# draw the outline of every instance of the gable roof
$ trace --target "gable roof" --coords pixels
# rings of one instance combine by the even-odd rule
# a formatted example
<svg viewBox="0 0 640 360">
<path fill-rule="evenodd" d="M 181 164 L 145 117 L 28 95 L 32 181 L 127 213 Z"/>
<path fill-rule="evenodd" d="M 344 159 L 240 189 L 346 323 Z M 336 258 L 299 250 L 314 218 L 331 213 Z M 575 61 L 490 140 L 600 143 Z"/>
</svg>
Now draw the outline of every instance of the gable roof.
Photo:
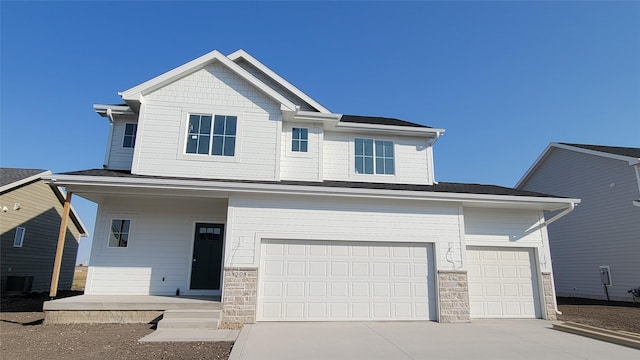
<svg viewBox="0 0 640 360">
<path fill-rule="evenodd" d="M 431 127 L 398 119 L 393 118 L 379 117 L 368 116 L 350 115 L 343 115 L 340 119 L 341 122 L 361 123 L 366 124 L 386 125 L 393 126 L 415 127 L 428 128 L 433 128 Z"/>
<path fill-rule="evenodd" d="M 640 148 L 622 147 L 599 145 L 582 144 L 562 143 L 550 143 L 517 183 L 515 187 L 519 188 L 524 185 L 524 184 L 551 152 L 555 149 L 561 149 L 597 156 L 618 160 L 625 161 L 632 165 L 640 164 Z"/>
<path fill-rule="evenodd" d="M 216 49 L 206 54 L 149 80 L 119 93 L 123 100 L 128 101 L 140 101 L 141 97 L 190 74 L 203 68 L 212 62 L 217 61 L 228 68 L 236 74 L 291 111 L 295 110 L 296 105 L 273 89 L 265 84 L 225 56 Z"/>
<path fill-rule="evenodd" d="M 4 193 L 20 187 L 42 179 L 42 177 L 53 174 L 49 170 L 37 169 L 9 168 L 0 168 L 0 193 Z M 74 224 L 82 236 L 88 236 L 88 232 L 72 205 L 71 207 L 70 216 Z M 66 196 L 56 185 L 48 184 L 62 205 L 65 203 Z"/>
</svg>

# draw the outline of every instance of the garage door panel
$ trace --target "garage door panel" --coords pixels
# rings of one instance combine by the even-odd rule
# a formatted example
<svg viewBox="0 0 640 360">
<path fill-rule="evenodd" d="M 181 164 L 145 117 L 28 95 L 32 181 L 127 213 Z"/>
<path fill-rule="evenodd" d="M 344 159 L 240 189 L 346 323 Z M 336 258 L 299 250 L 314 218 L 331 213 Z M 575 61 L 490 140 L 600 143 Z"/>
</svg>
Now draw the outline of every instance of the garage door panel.
<svg viewBox="0 0 640 360">
<path fill-rule="evenodd" d="M 532 318 L 541 316 L 539 303 L 537 278 L 533 276 L 535 267 L 533 249 L 493 248 L 476 248 L 470 247 L 467 252 L 470 306 L 470 317 L 481 318 Z"/>
<path fill-rule="evenodd" d="M 430 246 L 425 244 L 412 244 L 304 241 L 273 241 L 264 241 L 259 284 L 258 320 L 279 320 L 286 321 L 307 320 L 312 321 L 349 320 L 425 320 L 435 318 L 434 302 L 428 299 L 434 296 L 433 275 L 429 270 L 429 262 L 432 257 Z M 286 254 L 291 253 L 298 254 L 290 259 Z"/>
</svg>

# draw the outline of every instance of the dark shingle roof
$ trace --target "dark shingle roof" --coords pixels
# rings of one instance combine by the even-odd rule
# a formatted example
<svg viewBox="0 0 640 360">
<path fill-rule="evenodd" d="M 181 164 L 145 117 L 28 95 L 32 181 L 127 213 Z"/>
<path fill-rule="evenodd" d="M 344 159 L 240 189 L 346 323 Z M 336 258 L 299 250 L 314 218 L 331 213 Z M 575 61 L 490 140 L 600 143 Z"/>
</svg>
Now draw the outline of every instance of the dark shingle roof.
<svg viewBox="0 0 640 360">
<path fill-rule="evenodd" d="M 401 126 L 410 127 L 431 128 L 431 127 L 402 120 L 397 119 L 393 118 L 377 117 L 366 116 L 350 115 L 342 115 L 340 121 L 343 122 L 361 123 L 370 124 L 382 125 Z"/>
<path fill-rule="evenodd" d="M 338 181 L 309 182 L 311 181 L 266 181 L 190 178 L 169 177 L 159 176 L 137 175 L 132 174 L 128 171 L 97 169 L 86 170 L 62 173 L 65 175 L 119 177 L 147 179 L 186 180 L 207 181 L 241 183 L 272 184 L 326 187 L 343 188 L 355 188 L 389 190 L 434 192 L 443 193 L 476 194 L 514 196 L 539 197 L 547 197 L 562 198 L 564 197 L 493 185 L 458 183 L 442 182 L 432 185 L 397 184 L 383 183 L 358 182 Z"/>
<path fill-rule="evenodd" d="M 30 177 L 47 171 L 48 170 L 36 169 L 9 168 L 0 168 L 0 186 L 4 186 Z"/>
<path fill-rule="evenodd" d="M 580 148 L 590 150 L 602 152 L 611 154 L 618 155 L 626 156 L 636 158 L 640 158 L 640 148 L 623 147 L 605 146 L 599 145 L 579 144 L 565 143 L 561 143 L 561 144 Z"/>
</svg>

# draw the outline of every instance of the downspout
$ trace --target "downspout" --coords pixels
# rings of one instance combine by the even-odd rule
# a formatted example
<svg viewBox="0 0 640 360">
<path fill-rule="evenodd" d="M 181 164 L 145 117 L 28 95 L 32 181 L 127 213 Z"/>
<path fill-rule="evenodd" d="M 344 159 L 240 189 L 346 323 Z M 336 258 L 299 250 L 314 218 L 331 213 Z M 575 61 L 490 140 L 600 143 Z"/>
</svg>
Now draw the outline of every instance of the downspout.
<svg viewBox="0 0 640 360">
<path fill-rule="evenodd" d="M 113 135 L 114 127 L 114 119 L 112 111 L 110 108 L 107 108 L 106 113 L 107 117 L 109 120 L 110 127 L 109 132 L 107 146 L 107 150 L 106 152 L 104 161 L 103 168 L 107 168 L 109 166 L 110 156 L 112 144 Z"/>
<path fill-rule="evenodd" d="M 564 210 L 550 219 L 545 221 L 543 225 L 547 226 L 558 220 L 574 210 L 577 204 L 573 202 L 569 204 L 569 207 Z"/>
<path fill-rule="evenodd" d="M 432 185 L 433 184 L 437 184 L 437 181 L 435 179 L 435 173 L 433 151 L 433 145 L 437 142 L 439 138 L 443 133 L 439 131 L 437 131 L 435 137 L 431 137 L 427 138 L 428 151 L 427 156 L 428 157 L 427 161 L 429 165 L 429 166 L 428 170 L 431 176 Z"/>
</svg>

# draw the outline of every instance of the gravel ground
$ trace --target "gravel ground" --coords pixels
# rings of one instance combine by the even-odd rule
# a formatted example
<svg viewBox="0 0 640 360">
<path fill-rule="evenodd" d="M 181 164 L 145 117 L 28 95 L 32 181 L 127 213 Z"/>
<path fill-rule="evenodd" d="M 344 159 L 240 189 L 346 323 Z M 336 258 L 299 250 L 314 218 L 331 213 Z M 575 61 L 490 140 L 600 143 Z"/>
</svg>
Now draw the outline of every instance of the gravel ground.
<svg viewBox="0 0 640 360">
<path fill-rule="evenodd" d="M 38 359 L 65 359 L 77 357 L 96 359 L 227 359 L 233 343 L 227 342 L 161 343 L 137 343 L 139 339 L 154 331 L 150 324 L 89 324 L 43 325 L 42 303 L 47 300 L 46 294 L 32 294 L 21 298 L 0 298 L 0 354 L 3 359 L 27 360 Z M 624 330 L 640 333 L 640 304 L 609 302 L 579 299 L 558 298 L 559 308 L 563 313 L 558 320 L 572 321 L 615 330 Z M 58 297 L 74 296 L 80 292 L 63 292 Z"/>
</svg>

